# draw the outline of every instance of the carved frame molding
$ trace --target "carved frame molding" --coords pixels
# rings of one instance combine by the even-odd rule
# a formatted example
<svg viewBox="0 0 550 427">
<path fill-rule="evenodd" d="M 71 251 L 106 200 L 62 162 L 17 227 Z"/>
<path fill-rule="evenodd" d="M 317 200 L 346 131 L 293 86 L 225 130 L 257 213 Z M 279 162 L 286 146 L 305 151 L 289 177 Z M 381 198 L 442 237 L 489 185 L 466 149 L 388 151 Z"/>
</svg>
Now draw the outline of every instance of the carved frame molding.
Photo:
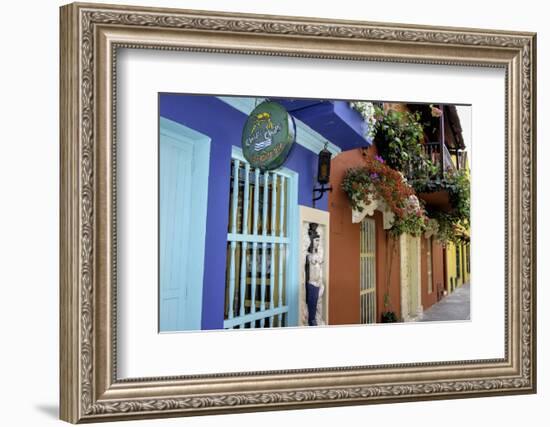
<svg viewBox="0 0 550 427">
<path fill-rule="evenodd" d="M 87 4 L 73 4 L 61 7 L 60 133 L 61 137 L 60 344 L 61 419 L 71 422 L 98 421 L 337 405 L 449 398 L 501 394 L 533 393 L 536 389 L 536 269 L 535 98 L 536 34 L 470 29 L 446 28 L 317 19 Z M 330 59 L 499 67 L 506 69 L 506 251 L 506 341 L 504 359 L 353 367 L 124 380 L 116 380 L 116 214 L 116 52 L 119 47 L 265 55 L 276 55 Z"/>
</svg>

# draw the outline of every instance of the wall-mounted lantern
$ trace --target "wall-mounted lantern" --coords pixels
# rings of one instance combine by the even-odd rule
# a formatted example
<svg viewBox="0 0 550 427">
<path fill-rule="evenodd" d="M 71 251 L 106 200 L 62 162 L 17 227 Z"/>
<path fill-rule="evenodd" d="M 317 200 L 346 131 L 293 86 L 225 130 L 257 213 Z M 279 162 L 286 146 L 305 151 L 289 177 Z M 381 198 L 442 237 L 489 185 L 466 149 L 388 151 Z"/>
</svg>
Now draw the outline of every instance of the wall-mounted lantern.
<svg viewBox="0 0 550 427">
<path fill-rule="evenodd" d="M 332 153 L 327 149 L 328 141 L 320 152 L 318 156 L 318 164 L 317 179 L 317 183 L 321 185 L 319 188 L 314 186 L 313 191 L 313 207 L 315 207 L 315 202 L 323 197 L 323 194 L 328 191 L 332 191 L 332 188 L 329 183 L 330 181 L 330 166 Z"/>
</svg>

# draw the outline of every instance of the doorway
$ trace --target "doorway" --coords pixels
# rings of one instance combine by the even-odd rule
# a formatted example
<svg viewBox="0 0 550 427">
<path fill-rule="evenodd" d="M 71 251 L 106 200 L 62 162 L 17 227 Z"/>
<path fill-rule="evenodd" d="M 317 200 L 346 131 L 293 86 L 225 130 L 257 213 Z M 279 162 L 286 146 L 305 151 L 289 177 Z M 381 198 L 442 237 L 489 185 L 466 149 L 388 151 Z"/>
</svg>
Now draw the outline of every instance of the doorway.
<svg viewBox="0 0 550 427">
<path fill-rule="evenodd" d="M 201 329 L 202 299 L 202 287 L 204 266 L 207 198 L 210 146 L 210 138 L 176 122 L 161 117 L 159 133 L 159 228 L 159 332 Z"/>
<path fill-rule="evenodd" d="M 414 321 L 419 319 L 422 315 L 423 309 L 421 303 L 421 286 L 420 237 L 416 237 L 408 234 L 403 234 L 400 239 L 401 259 L 401 301 L 403 321 Z"/>
</svg>

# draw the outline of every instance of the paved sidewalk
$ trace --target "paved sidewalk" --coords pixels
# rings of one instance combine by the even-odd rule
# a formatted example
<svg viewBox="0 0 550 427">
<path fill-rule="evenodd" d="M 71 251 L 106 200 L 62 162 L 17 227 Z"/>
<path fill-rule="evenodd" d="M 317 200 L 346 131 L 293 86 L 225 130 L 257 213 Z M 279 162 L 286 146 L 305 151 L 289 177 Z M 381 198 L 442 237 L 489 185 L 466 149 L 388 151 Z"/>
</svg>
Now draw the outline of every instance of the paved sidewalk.
<svg viewBox="0 0 550 427">
<path fill-rule="evenodd" d="M 431 321 L 468 320 L 470 320 L 470 284 L 465 284 L 460 287 L 455 289 L 455 291 L 438 302 L 425 311 L 420 321 L 426 322 Z"/>
</svg>

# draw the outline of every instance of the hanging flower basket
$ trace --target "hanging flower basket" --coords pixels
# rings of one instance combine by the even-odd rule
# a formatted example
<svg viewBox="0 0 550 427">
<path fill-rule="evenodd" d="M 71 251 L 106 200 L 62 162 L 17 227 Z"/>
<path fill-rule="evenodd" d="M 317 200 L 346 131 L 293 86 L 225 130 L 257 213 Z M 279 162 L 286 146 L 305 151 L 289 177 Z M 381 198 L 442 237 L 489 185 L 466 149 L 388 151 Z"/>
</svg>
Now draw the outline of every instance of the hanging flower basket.
<svg viewBox="0 0 550 427">
<path fill-rule="evenodd" d="M 359 222 L 367 215 L 372 215 L 376 209 L 385 212 L 385 228 L 390 230 L 397 234 L 407 233 L 419 235 L 424 229 L 426 219 L 424 210 L 414 191 L 404 178 L 402 174 L 386 165 L 382 157 L 365 157 L 365 166 L 357 168 L 352 168 L 347 171 L 342 184 L 342 188 L 348 196 L 352 210 L 352 222 Z"/>
</svg>

